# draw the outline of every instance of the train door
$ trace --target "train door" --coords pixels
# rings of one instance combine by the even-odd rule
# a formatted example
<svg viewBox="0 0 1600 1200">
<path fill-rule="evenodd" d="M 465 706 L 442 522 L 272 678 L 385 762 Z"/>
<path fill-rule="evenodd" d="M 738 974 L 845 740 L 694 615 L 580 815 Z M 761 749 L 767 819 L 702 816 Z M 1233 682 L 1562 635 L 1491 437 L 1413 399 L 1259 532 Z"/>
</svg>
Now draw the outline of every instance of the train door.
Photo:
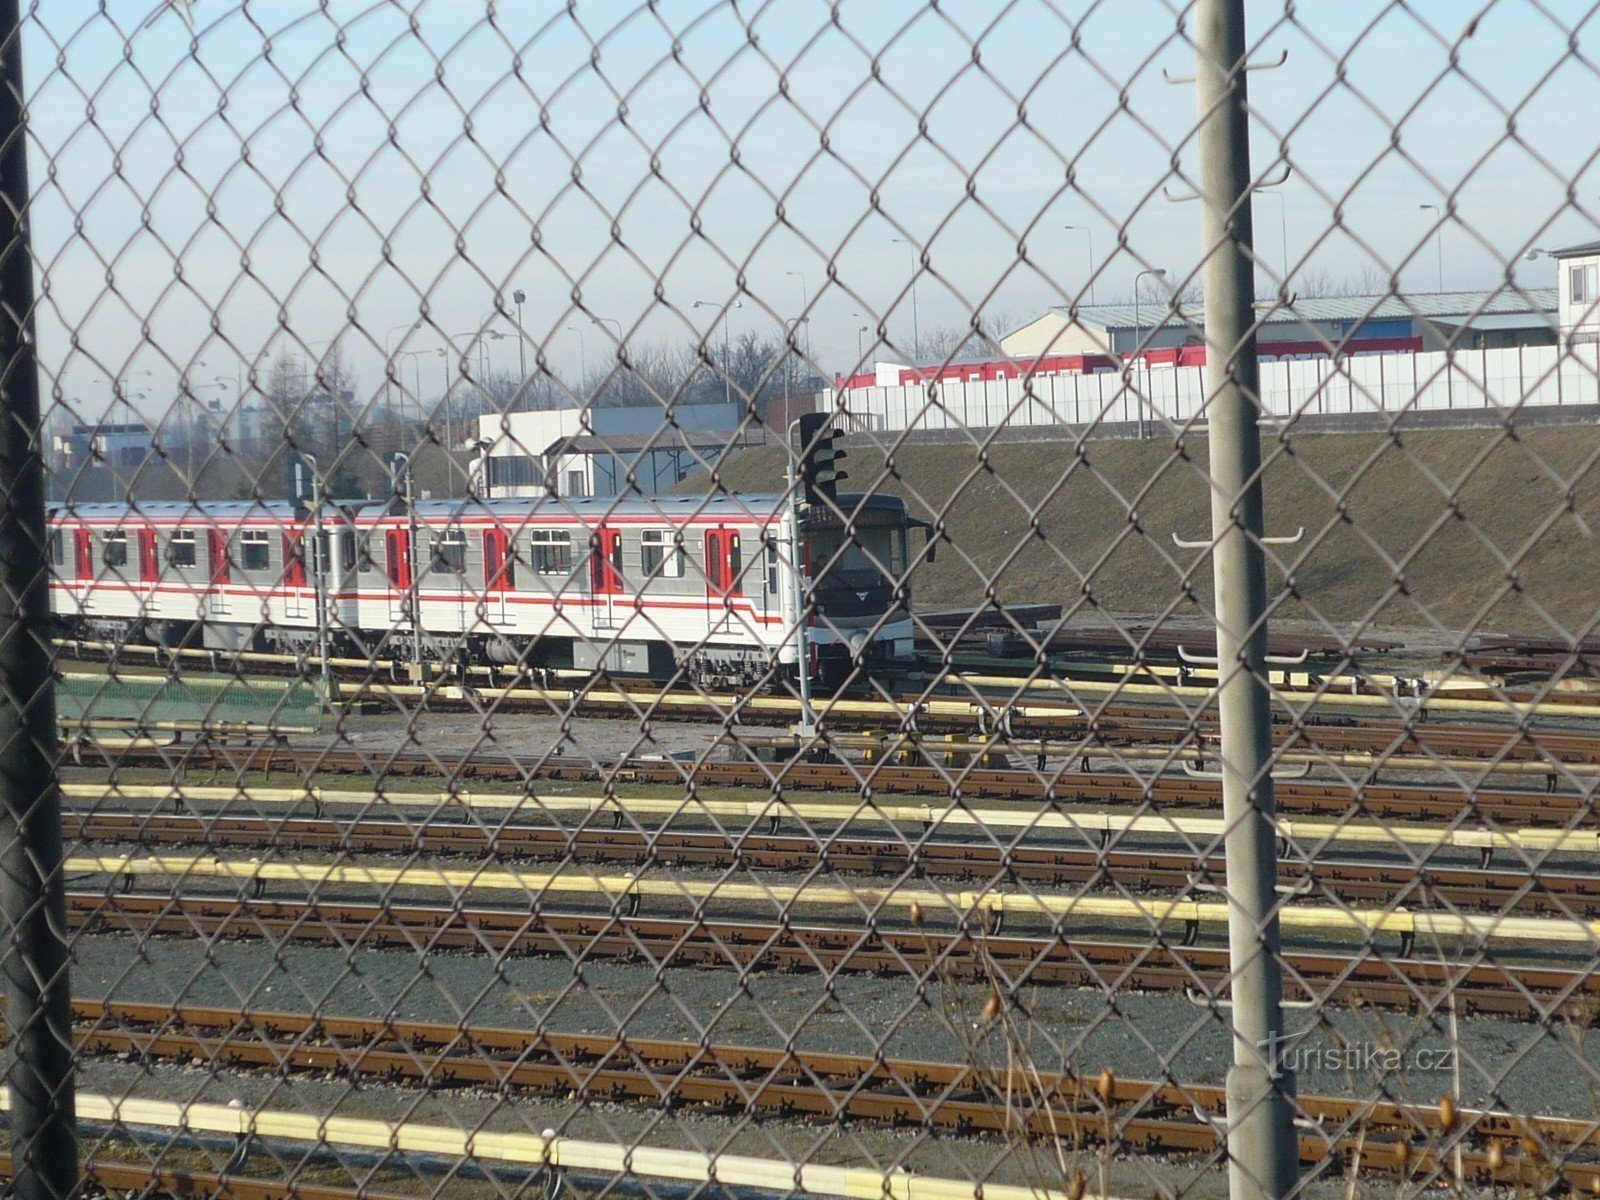
<svg viewBox="0 0 1600 1200">
<path fill-rule="evenodd" d="M 412 584 L 412 568 L 409 532 L 403 529 L 388 529 L 385 535 L 386 559 L 386 569 L 389 586 L 389 619 L 392 623 L 409 618 L 410 591 Z"/>
<path fill-rule="evenodd" d="M 308 597 L 305 556 L 304 535 L 302 529 L 282 533 L 282 548 L 284 565 L 283 578 L 286 617 L 295 620 L 306 620 L 311 614 L 311 603 Z"/>
<path fill-rule="evenodd" d="M 515 589 L 514 563 L 508 552 L 508 536 L 504 529 L 490 529 L 483 533 L 484 603 L 485 619 L 492 624 L 504 624 L 507 620 L 507 594 Z"/>
<path fill-rule="evenodd" d="M 590 588 L 595 628 L 616 628 L 616 599 L 622 591 L 621 531 L 601 525 L 592 535 L 590 551 Z"/>
<path fill-rule="evenodd" d="M 139 565 L 139 578 L 142 583 L 153 586 L 157 582 L 160 573 L 157 552 L 156 535 L 154 529 L 147 529 L 136 530 L 136 537 Z"/>
<path fill-rule="evenodd" d="M 86 585 L 93 582 L 95 575 L 92 534 L 88 529 L 79 528 L 74 531 L 74 552 L 75 578 L 81 584 Z"/>
<path fill-rule="evenodd" d="M 226 615 L 230 609 L 228 587 L 231 578 L 228 551 L 228 538 L 224 531 L 210 528 L 207 532 L 207 550 L 210 576 L 209 607 L 213 615 Z"/>
<path fill-rule="evenodd" d="M 735 598 L 742 595 L 742 550 L 738 532 L 726 529 L 715 529 L 706 532 L 704 541 L 707 581 L 709 631 L 713 634 L 728 631 Z"/>
</svg>

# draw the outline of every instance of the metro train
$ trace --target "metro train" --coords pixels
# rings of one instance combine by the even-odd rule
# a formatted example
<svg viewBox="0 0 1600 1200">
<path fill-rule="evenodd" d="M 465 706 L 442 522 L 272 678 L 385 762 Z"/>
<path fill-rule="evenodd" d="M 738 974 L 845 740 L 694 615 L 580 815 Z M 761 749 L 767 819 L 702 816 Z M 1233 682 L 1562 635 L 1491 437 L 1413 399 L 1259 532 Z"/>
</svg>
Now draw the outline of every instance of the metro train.
<svg viewBox="0 0 1600 1200">
<path fill-rule="evenodd" d="M 485 662 L 664 679 L 681 672 L 709 682 L 746 682 L 799 671 L 794 630 L 801 601 L 793 564 L 805 571 L 813 605 L 807 638 L 812 675 L 835 678 L 853 663 L 911 657 L 909 574 L 917 529 L 931 539 L 932 526 L 909 517 L 903 500 L 888 495 L 839 496 L 837 513 L 813 507 L 799 531 L 786 496 L 713 495 L 623 499 L 529 499 L 330 503 L 316 511 L 288 502 L 85 504 L 54 507 L 50 513 L 53 617 L 62 636 L 282 653 Z"/>
</svg>

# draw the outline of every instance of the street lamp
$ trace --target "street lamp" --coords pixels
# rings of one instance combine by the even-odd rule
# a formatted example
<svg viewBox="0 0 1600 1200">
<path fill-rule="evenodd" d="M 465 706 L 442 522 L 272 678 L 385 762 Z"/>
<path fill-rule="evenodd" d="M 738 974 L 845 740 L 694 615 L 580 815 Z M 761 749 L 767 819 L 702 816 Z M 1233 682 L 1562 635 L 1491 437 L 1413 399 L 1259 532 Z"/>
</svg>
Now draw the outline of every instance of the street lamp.
<svg viewBox="0 0 1600 1200">
<path fill-rule="evenodd" d="M 582 329 L 573 325 L 569 325 L 564 328 L 569 332 L 573 332 L 578 338 L 580 345 L 580 369 L 579 386 L 583 386 L 587 379 L 586 345 Z"/>
<path fill-rule="evenodd" d="M 420 358 L 442 352 L 435 349 L 420 349 L 416 350 L 403 350 L 396 353 L 395 358 L 413 357 L 414 361 L 414 397 L 419 421 L 425 422 L 425 414 L 421 394 Z"/>
<path fill-rule="evenodd" d="M 803 357 L 809 360 L 810 353 L 809 340 L 809 295 L 808 282 L 805 274 L 801 271 L 791 270 L 785 272 L 786 276 L 799 279 L 802 292 L 802 313 L 806 314 L 807 340 L 803 353 Z"/>
<path fill-rule="evenodd" d="M 866 324 L 862 324 L 857 328 L 858 342 L 858 355 L 857 370 L 864 364 L 864 334 L 868 332 L 870 327 Z M 852 317 L 864 322 L 868 319 L 858 312 L 852 312 Z"/>
<path fill-rule="evenodd" d="M 1436 253 L 1438 264 L 1438 289 L 1441 294 L 1444 290 L 1443 284 L 1442 245 L 1443 211 L 1437 204 L 1424 203 L 1419 205 L 1419 209 L 1424 211 L 1431 210 L 1437 214 L 1438 220 L 1435 230 Z"/>
<path fill-rule="evenodd" d="M 391 350 L 391 339 L 396 331 L 403 331 L 407 334 L 420 328 L 423 322 L 419 319 L 408 324 L 404 323 L 392 327 L 386 332 L 384 340 L 385 360 L 385 408 L 392 408 L 393 360 L 395 356 Z"/>
<path fill-rule="evenodd" d="M 520 289 L 513 291 L 513 301 L 516 307 L 516 320 L 518 331 L 519 369 L 519 386 L 525 385 L 527 375 L 526 370 L 525 355 L 526 339 L 523 321 L 522 306 L 526 298 L 526 293 Z"/>
<path fill-rule="evenodd" d="M 920 255 L 916 244 L 909 239 L 897 237 L 890 239 L 896 243 L 905 244 L 911 249 L 913 257 L 913 270 L 910 287 L 912 304 L 913 330 L 912 360 L 914 365 L 920 356 L 920 336 L 918 320 L 917 287 L 917 279 L 920 272 Z"/>
<path fill-rule="evenodd" d="M 1095 264 L 1092 235 L 1092 230 L 1088 227 L 1071 224 L 1063 225 L 1064 230 L 1084 232 L 1088 243 L 1089 281 L 1089 299 L 1091 304 L 1095 303 L 1094 289 L 1095 285 Z"/>
<path fill-rule="evenodd" d="M 694 300 L 692 307 L 697 309 L 705 307 L 718 309 L 718 320 L 723 322 L 724 340 L 724 356 L 723 371 L 725 386 L 725 403 L 731 404 L 731 370 L 730 325 L 726 320 L 727 311 L 731 308 L 742 308 L 742 300 L 736 299 L 719 305 L 713 301 Z"/>
<path fill-rule="evenodd" d="M 1140 301 L 1140 283 L 1146 277 L 1165 278 L 1167 274 L 1166 270 L 1161 268 L 1153 268 L 1139 271 L 1134 278 L 1134 301 L 1135 313 L 1134 342 L 1134 354 L 1141 353 L 1142 341 L 1140 334 L 1141 326 L 1139 311 Z M 1142 441 L 1145 437 L 1145 397 L 1143 389 L 1136 389 L 1138 401 L 1138 417 L 1137 421 L 1138 437 Z M 1146 359 L 1146 371 L 1148 371 L 1148 359 Z"/>
</svg>

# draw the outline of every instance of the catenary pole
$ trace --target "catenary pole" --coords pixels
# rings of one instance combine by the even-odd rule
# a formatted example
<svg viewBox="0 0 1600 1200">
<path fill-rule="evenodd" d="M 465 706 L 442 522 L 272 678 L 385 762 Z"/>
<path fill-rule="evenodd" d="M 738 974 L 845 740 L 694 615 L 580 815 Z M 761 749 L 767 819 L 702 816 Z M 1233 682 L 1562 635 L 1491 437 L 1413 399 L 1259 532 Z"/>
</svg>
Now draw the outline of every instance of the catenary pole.
<svg viewBox="0 0 1600 1200">
<path fill-rule="evenodd" d="M 28 218 L 30 195 L 26 156 L 20 13 L 17 0 L 0 0 L 0 137 L 0 180 L 5 228 L 0 256 L 0 505 L 0 853 L 0 908 L 3 912 L 3 935 L 13 1176 L 10 1192 L 21 1200 L 66 1200 L 78 1187 L 67 932 L 64 909 L 60 804 L 56 777 L 57 735 L 50 648 L 43 440 L 33 326 L 34 295 Z"/>
<path fill-rule="evenodd" d="M 1295 1187 L 1298 1170 L 1297 1143 L 1292 1122 L 1293 1075 L 1282 1069 L 1283 1033 L 1270 713 L 1265 671 L 1267 644 L 1258 376 L 1253 305 L 1254 288 L 1244 0 L 1197 0 L 1195 8 L 1203 265 L 1213 556 L 1219 674 L 1218 684 L 1233 1031 L 1233 1061 L 1227 1076 L 1227 1128 L 1231 1200 L 1265 1200 L 1285 1196 Z"/>
</svg>

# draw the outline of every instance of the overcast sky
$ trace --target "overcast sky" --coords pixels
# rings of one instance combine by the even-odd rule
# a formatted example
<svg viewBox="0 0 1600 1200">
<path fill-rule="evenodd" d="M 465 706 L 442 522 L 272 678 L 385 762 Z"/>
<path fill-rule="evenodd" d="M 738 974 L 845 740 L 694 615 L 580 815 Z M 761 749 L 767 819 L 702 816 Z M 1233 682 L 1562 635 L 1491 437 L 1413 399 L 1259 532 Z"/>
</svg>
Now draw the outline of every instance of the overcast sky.
<svg viewBox="0 0 1600 1200">
<path fill-rule="evenodd" d="M 54 0 L 35 9 L 25 39 L 34 146 L 35 238 L 46 293 L 39 331 L 49 380 L 92 415 L 103 411 L 113 373 L 164 402 L 182 369 L 231 403 L 234 375 L 279 337 L 318 354 L 338 335 L 368 393 L 380 387 L 385 348 L 434 351 L 446 335 L 514 325 L 492 315 L 522 289 L 526 358 L 569 377 L 609 355 L 617 332 L 648 341 L 719 335 L 719 306 L 738 295 L 731 328 L 777 333 L 809 303 L 814 360 L 829 373 L 855 364 L 860 326 L 869 359 L 880 327 L 903 345 L 912 331 L 912 264 L 920 328 L 965 324 L 976 308 L 1021 322 L 1048 305 L 1087 299 L 1092 243 L 1097 300 L 1128 298 L 1136 271 L 1161 266 L 1180 285 L 1198 269 L 1198 206 L 1165 198 L 1192 186 L 1193 85 L 1162 79 L 1194 71 L 1181 8 L 1150 0 L 1095 4 L 944 0 L 937 12 L 911 0 L 606 2 L 418 3 L 192 0 L 193 27 L 147 0 Z M 1284 158 L 1294 173 L 1258 212 L 1259 251 L 1269 265 L 1288 260 L 1346 277 L 1369 265 L 1416 291 L 1440 286 L 1432 204 L 1454 206 L 1441 236 L 1445 288 L 1492 288 L 1526 249 L 1596 238 L 1600 200 L 1600 38 L 1588 3 L 1326 2 L 1285 5 L 1250 4 L 1255 58 L 1287 64 L 1251 75 L 1255 168 L 1265 176 Z M 437 395 L 446 363 L 431 354 L 404 360 L 403 376 Z M 1553 285 L 1549 260 L 1519 263 L 1522 284 Z M 490 342 L 497 367 L 516 367 L 516 341 Z"/>
</svg>

